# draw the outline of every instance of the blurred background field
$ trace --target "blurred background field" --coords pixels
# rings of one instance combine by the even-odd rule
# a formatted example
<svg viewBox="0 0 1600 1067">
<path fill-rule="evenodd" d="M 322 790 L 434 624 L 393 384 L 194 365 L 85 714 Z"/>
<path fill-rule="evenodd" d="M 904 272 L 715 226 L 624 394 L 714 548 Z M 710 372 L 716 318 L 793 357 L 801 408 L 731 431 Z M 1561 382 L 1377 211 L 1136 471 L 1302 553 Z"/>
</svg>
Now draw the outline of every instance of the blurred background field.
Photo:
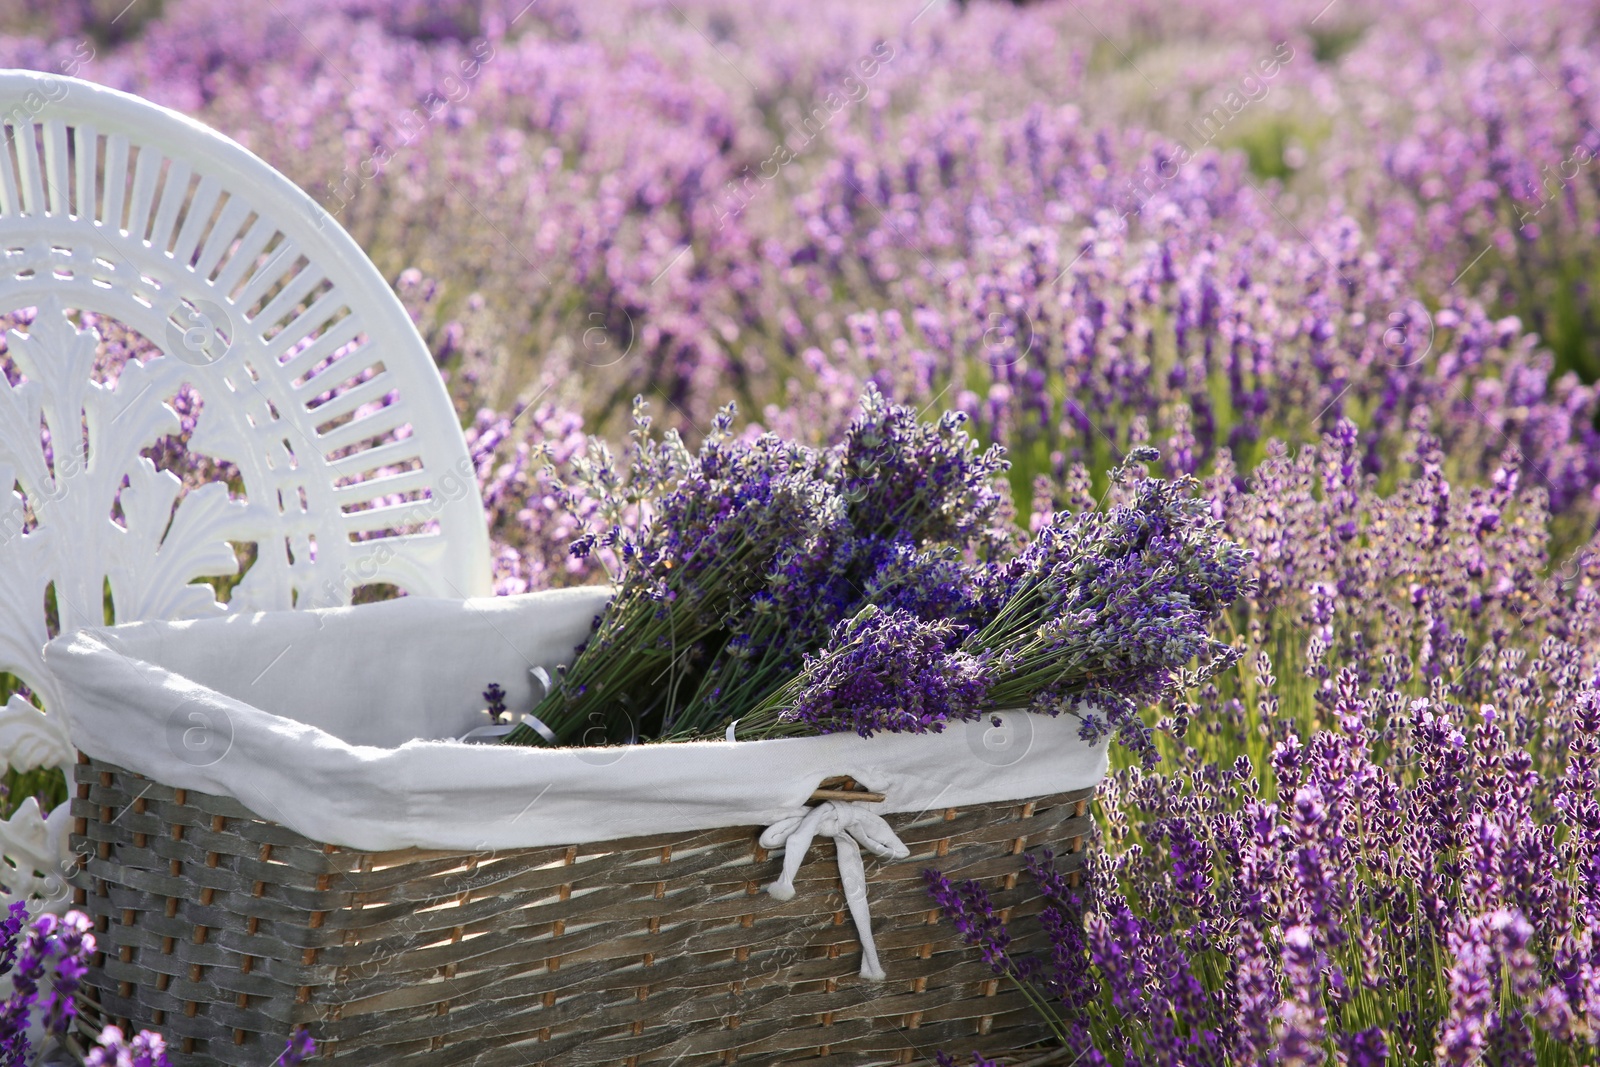
<svg viewBox="0 0 1600 1067">
<path fill-rule="evenodd" d="M 868 377 L 905 399 L 964 409 L 1015 453 L 1018 492 L 1082 459 L 1096 475 L 1135 438 L 1184 443 L 1168 455 L 1173 469 L 1209 470 L 1223 447 L 1247 470 L 1271 437 L 1310 442 L 1348 416 L 1373 432 L 1364 466 L 1379 474 L 1424 406 L 1457 469 L 1481 476 L 1514 444 L 1548 484 L 1555 511 L 1589 511 L 1600 469 L 1590 433 L 1600 341 L 1593 336 L 1596 209 L 1592 29 L 1570 6 L 1334 3 L 1182 4 L 734 4 L 271 0 L 266 3 L 14 0 L 0 29 L 0 63 L 76 72 L 180 109 L 235 137 L 301 184 L 358 239 L 411 305 L 469 426 L 504 455 L 525 441 L 561 443 L 575 426 L 618 433 L 638 392 L 692 435 L 729 398 L 759 425 L 816 440 L 836 430 Z M 545 584 L 538 552 L 507 561 L 507 583 Z M 499 515 L 507 548 L 527 545 L 528 516 Z M 508 430 L 501 417 L 537 407 Z"/>
</svg>

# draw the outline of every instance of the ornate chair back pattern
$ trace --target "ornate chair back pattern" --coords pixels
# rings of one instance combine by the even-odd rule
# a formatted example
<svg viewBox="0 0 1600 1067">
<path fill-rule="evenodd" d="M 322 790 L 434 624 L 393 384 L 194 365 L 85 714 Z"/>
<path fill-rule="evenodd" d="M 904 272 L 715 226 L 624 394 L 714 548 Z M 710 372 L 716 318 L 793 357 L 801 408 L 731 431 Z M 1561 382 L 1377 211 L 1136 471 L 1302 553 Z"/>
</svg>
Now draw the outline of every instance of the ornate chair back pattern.
<svg viewBox="0 0 1600 1067">
<path fill-rule="evenodd" d="M 90 83 L 46 74 L 0 72 L 0 314 L 13 316 L 0 366 L 0 553 L 0 669 L 27 686 L 0 709 L 0 761 L 15 769 L 68 765 L 75 757 L 59 714 L 60 695 L 39 654 L 51 630 L 117 621 L 345 604 L 360 587 L 388 583 L 415 594 L 460 597 L 487 593 L 490 573 L 487 532 L 473 468 L 454 412 L 432 358 L 395 294 L 360 248 L 309 196 L 242 146 L 179 114 Z M 0 830 L 0 902 L 17 895 L 57 899 L 66 805 L 46 816 L 30 798 Z M 115 365 L 95 327 L 112 320 L 143 338 L 160 354 Z M 185 429 L 187 452 L 215 477 L 163 469 L 157 462 Z"/>
</svg>

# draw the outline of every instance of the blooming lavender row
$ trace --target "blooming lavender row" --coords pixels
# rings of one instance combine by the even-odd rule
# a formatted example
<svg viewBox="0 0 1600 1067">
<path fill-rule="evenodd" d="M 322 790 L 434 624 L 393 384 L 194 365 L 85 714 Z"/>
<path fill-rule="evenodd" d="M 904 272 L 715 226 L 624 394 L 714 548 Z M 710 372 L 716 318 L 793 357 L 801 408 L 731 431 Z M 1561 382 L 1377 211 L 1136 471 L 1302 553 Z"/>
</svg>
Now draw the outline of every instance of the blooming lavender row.
<svg viewBox="0 0 1600 1067">
<path fill-rule="evenodd" d="M 1490 710 L 1471 723 L 1461 709 L 1413 699 L 1407 714 L 1420 771 L 1415 780 L 1371 760 L 1367 699 L 1349 670 L 1335 705 L 1342 723 L 1301 743 L 1294 733 L 1275 747 L 1264 782 L 1248 759 L 1171 778 L 1130 772 L 1107 797 L 1113 835 L 1129 832 L 1129 816 L 1138 812 L 1144 845 L 1093 860 L 1088 884 L 1070 888 L 1043 854 L 1030 864 L 1044 906 L 1038 917 L 1049 954 L 1019 956 L 991 894 L 976 881 L 957 886 L 930 870 L 930 891 L 960 933 L 1000 973 L 1028 986 L 1049 1007 L 1061 1038 L 1095 1064 L 1111 1055 L 1167 1064 L 1290 1063 L 1359 1063 L 1524 1064 L 1589 1061 L 1600 1020 L 1600 979 L 1595 979 L 1595 754 L 1600 738 L 1600 690 L 1591 688 L 1575 711 L 1580 737 L 1564 776 L 1543 778 Z"/>
<path fill-rule="evenodd" d="M 1572 1064 L 1593 1062 L 1600 1028 L 1600 970 L 1596 956 L 1600 680 L 1600 536 L 1575 546 L 1552 544 L 1546 490 L 1518 481 L 1512 455 L 1485 487 L 1463 488 L 1444 476 L 1438 440 L 1416 432 L 1400 482 L 1380 493 L 1378 477 L 1360 472 L 1361 435 L 1348 423 L 1296 456 L 1278 447 L 1241 489 L 1227 470 L 1210 481 L 1211 504 L 1230 534 L 1256 553 L 1262 582 L 1242 594 L 1252 669 L 1221 676 L 1167 701 L 1157 732 L 1162 774 L 1132 765 L 1110 777 L 1097 800 L 1102 834 L 1081 884 L 1070 884 L 1038 853 L 1031 889 L 964 879 L 958 869 L 930 875 L 930 887 L 955 929 L 1001 973 L 1025 984 L 1084 1063 Z M 1044 903 L 1036 921 L 1007 921 L 1030 899 Z"/>
</svg>

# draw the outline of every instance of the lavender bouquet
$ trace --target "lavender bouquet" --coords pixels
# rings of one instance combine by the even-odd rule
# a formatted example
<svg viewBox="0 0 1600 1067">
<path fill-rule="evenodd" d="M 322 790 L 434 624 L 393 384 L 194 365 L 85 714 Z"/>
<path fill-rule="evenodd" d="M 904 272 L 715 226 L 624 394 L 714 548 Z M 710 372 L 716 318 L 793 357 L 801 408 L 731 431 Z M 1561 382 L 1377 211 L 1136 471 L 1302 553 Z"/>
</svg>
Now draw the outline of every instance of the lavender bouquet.
<svg viewBox="0 0 1600 1067">
<path fill-rule="evenodd" d="M 870 599 L 912 606 L 924 614 L 965 603 L 975 559 L 1001 550 L 1004 460 L 1000 449 L 982 451 L 963 430 L 959 412 L 930 424 L 869 390 L 843 442 L 828 450 L 810 449 L 767 434 L 745 442 L 733 439 L 731 407 L 723 411 L 698 452 L 692 454 L 673 431 L 656 441 L 638 404 L 625 480 L 605 444 L 595 441 L 575 465 L 577 480 L 561 490 L 575 512 L 578 500 L 594 501 L 596 521 L 571 547 L 576 555 L 601 554 L 618 592 L 597 622 L 594 634 L 533 713 L 559 741 L 588 743 L 691 736 L 720 729 L 795 674 L 803 654 L 822 645 L 833 627 Z M 508 735 L 510 743 L 535 743 L 535 732 L 525 727 Z"/>
<path fill-rule="evenodd" d="M 1056 516 L 1031 542 L 1008 522 L 1007 462 L 999 448 L 982 451 L 954 412 L 931 424 L 870 388 L 840 445 L 813 450 L 769 435 L 736 441 L 728 408 L 696 454 L 671 432 L 656 441 L 639 409 L 624 480 L 606 446 L 592 441 L 567 498 L 598 500 L 597 523 L 573 544 L 575 554 L 602 553 L 618 589 L 591 637 L 532 714 L 556 742 L 589 744 L 720 737 L 732 722 L 743 739 L 841 730 L 925 732 L 1007 709 L 1080 713 L 1089 741 L 1113 730 L 1140 751 L 1152 752 L 1136 713 L 1198 658 L 1201 678 L 1233 662 L 1232 648 L 1211 638 L 1209 628 L 1243 588 L 1249 555 L 1224 537 L 1186 481 L 1139 480 L 1128 501 L 1106 510 Z M 1140 448 L 1113 475 L 1121 483 L 1155 451 Z M 539 733 L 526 724 L 506 736 L 510 743 L 538 743 Z"/>
<path fill-rule="evenodd" d="M 752 737 L 852 729 L 868 737 L 876 730 L 922 732 L 1003 709 L 1080 713 L 1083 737 L 1093 742 L 1113 729 L 1126 744 L 1149 758 L 1155 754 L 1137 710 L 1159 699 L 1181 676 L 1185 686 L 1200 683 L 1236 662 L 1237 650 L 1211 636 L 1209 628 L 1246 587 L 1249 553 L 1223 535 L 1206 502 L 1193 495 L 1191 480 L 1142 479 L 1133 486 L 1130 500 L 1107 509 L 1057 514 L 1013 557 L 985 567 L 971 585 L 976 594 L 958 616 L 921 619 L 904 610 L 883 611 L 870 604 L 839 627 L 824 650 L 806 657 L 802 671 L 740 723 L 741 732 Z M 1155 460 L 1155 449 L 1143 448 L 1112 472 L 1115 481 L 1125 481 L 1133 464 Z"/>
</svg>

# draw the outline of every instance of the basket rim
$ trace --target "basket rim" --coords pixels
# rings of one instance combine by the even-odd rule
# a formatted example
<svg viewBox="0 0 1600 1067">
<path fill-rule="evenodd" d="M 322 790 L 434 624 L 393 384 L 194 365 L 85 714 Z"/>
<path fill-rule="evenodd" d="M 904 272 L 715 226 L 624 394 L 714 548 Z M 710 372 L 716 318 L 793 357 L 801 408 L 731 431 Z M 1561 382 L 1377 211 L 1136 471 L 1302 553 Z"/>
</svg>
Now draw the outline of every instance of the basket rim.
<svg viewBox="0 0 1600 1067">
<path fill-rule="evenodd" d="M 279 612 L 267 627 L 245 617 L 194 621 L 191 628 L 211 627 L 204 642 L 176 624 L 144 629 L 81 630 L 45 650 L 66 686 L 74 744 L 86 754 L 171 786 L 231 797 L 309 838 L 377 852 L 404 847 L 471 850 L 585 843 L 671 832 L 772 824 L 801 811 L 822 780 L 845 774 L 886 799 L 869 803 L 877 814 L 1020 800 L 1095 785 L 1109 769 L 1108 744 L 1084 739 L 1080 713 L 996 712 L 930 734 L 881 733 L 866 739 L 852 732 L 770 739 L 546 748 L 419 739 L 452 733 L 461 711 L 432 699 L 446 689 L 457 700 L 459 664 L 357 658 L 342 644 L 361 607 L 322 627 L 318 612 Z M 362 632 L 466 657 L 497 628 L 471 604 L 415 602 L 362 618 Z M 319 657 L 317 672 L 301 671 L 283 688 L 252 690 L 231 685 L 207 655 L 251 635 L 271 639 L 253 657 L 262 660 L 299 639 Z M 541 638 L 552 655 L 591 620 L 593 593 L 583 597 L 531 597 L 482 609 L 531 626 L 538 615 L 552 621 Z M 318 688 L 332 662 L 348 672 L 324 698 Z M 351 743 L 344 738 L 400 738 L 419 730 L 400 745 Z M 400 710 L 391 705 L 396 693 L 414 693 L 416 702 Z M 206 683 L 229 685 L 243 700 Z"/>
</svg>

